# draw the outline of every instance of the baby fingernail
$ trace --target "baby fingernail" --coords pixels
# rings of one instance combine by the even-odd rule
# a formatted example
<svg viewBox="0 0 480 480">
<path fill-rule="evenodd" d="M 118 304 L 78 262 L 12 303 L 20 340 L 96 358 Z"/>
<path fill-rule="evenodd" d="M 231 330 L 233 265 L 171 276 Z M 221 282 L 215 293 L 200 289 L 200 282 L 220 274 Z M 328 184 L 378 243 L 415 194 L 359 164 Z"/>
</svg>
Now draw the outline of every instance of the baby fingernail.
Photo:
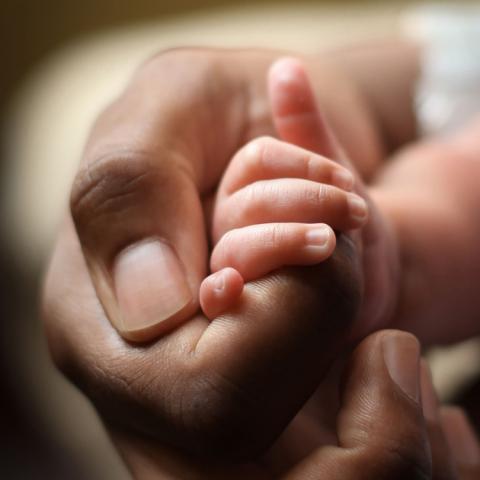
<svg viewBox="0 0 480 480">
<path fill-rule="evenodd" d="M 305 236 L 306 242 L 309 246 L 314 246 L 323 247 L 327 245 L 330 237 L 330 230 L 327 226 L 324 225 L 312 228 L 307 231 Z"/>
<path fill-rule="evenodd" d="M 225 289 L 225 277 L 224 273 L 221 271 L 214 274 L 212 281 L 214 290 L 218 293 L 222 293 Z"/>
<path fill-rule="evenodd" d="M 348 191 L 352 190 L 354 183 L 354 178 L 352 173 L 345 169 L 338 169 L 333 172 L 332 177 L 333 182 L 340 188 Z"/>
<path fill-rule="evenodd" d="M 360 223 L 364 223 L 367 218 L 368 210 L 367 203 L 361 198 L 357 195 L 353 194 L 349 194 L 347 198 L 349 210 L 351 217 L 355 220 Z"/>
<path fill-rule="evenodd" d="M 419 344 L 415 337 L 409 334 L 399 332 L 397 333 L 390 333 L 385 335 L 382 340 L 382 345 L 384 358 L 387 369 L 391 378 L 406 395 L 416 402 L 418 402 L 420 397 L 419 371 L 420 349 Z"/>
</svg>

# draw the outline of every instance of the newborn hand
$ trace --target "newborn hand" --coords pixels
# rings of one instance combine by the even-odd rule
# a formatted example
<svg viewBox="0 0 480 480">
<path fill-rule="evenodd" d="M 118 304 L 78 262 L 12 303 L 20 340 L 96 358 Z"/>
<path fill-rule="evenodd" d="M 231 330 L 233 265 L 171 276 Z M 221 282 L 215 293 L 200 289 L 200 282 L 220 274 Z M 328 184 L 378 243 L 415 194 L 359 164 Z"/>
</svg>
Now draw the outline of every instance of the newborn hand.
<svg viewBox="0 0 480 480">
<path fill-rule="evenodd" d="M 361 336 L 385 323 L 394 296 L 391 279 L 385 273 L 395 269 L 395 256 L 386 248 L 391 246 L 385 226 L 375 207 L 371 206 L 373 217 L 360 236 L 351 232 L 367 224 L 368 210 L 366 200 L 352 191 L 356 182 L 356 191 L 369 200 L 359 178 L 355 179 L 352 168 L 325 120 L 320 115 L 303 67 L 297 60 L 285 59 L 276 63 L 269 73 L 269 92 L 273 120 L 279 135 L 289 143 L 265 137 L 254 140 L 237 152 L 226 171 L 218 190 L 212 221 L 212 236 L 215 246 L 209 263 L 213 274 L 205 279 L 200 290 L 200 302 L 206 315 L 211 319 L 230 308 L 242 292 L 243 282 L 253 280 L 285 265 L 310 265 L 325 261 L 335 249 L 335 232 L 348 234 L 356 244 L 364 265 L 365 295 L 358 328 L 352 335 Z M 302 145 L 319 153 L 303 149 Z"/>
<path fill-rule="evenodd" d="M 337 238 L 337 249 L 328 262 L 309 268 L 288 268 L 248 285 L 237 310 L 212 323 L 198 312 L 197 291 L 205 273 L 207 254 L 203 201 L 216 187 L 232 153 L 255 136 L 272 134 L 270 116 L 258 117 L 259 108 L 265 104 L 265 77 L 273 56 L 258 52 L 239 53 L 195 50 L 170 52 L 146 63 L 137 73 L 125 93 L 101 115 L 92 132 L 72 193 L 71 214 L 67 216 L 52 258 L 44 289 L 43 313 L 54 358 L 61 369 L 88 395 L 111 428 L 137 433 L 191 453 L 219 458 L 252 458 L 271 445 L 315 391 L 338 350 L 338 344 L 358 308 L 358 267 L 351 263 L 351 244 Z M 138 346 L 124 339 L 150 341 Z M 245 103 L 247 86 L 252 95 Z"/>
<path fill-rule="evenodd" d="M 215 244 L 210 261 L 211 271 L 216 272 L 203 281 L 200 291 L 200 301 L 205 314 L 211 319 L 231 306 L 242 290 L 243 282 L 257 279 L 283 266 L 290 265 L 312 265 L 326 260 L 334 251 L 336 239 L 334 231 L 346 231 L 361 227 L 367 221 L 367 204 L 358 195 L 348 192 L 353 187 L 354 177 L 346 168 L 326 158 L 295 146 L 272 138 L 264 137 L 251 142 L 237 153 L 228 167 L 218 190 L 213 217 L 213 240 Z"/>
</svg>

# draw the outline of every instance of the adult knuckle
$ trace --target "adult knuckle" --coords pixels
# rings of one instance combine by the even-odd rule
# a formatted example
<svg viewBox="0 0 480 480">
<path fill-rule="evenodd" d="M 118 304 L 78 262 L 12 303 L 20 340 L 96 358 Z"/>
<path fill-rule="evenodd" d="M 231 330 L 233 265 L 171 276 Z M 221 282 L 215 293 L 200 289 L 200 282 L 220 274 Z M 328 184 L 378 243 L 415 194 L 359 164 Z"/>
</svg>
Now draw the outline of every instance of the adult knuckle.
<svg viewBox="0 0 480 480">
<path fill-rule="evenodd" d="M 93 160 L 85 162 L 75 178 L 70 197 L 70 208 L 73 219 L 80 237 L 89 231 L 99 220 L 103 220 L 105 216 L 119 215 L 124 213 L 141 197 L 148 195 L 157 170 L 149 163 L 147 155 L 142 152 L 128 151 L 111 152 Z"/>
<path fill-rule="evenodd" d="M 221 57 L 219 49 L 200 47 L 175 47 L 162 50 L 146 60 L 138 69 L 136 73 L 137 78 L 146 78 L 146 79 L 171 77 L 176 79 L 176 82 L 187 82 L 191 85 L 200 81 L 207 84 L 206 80 L 212 77 L 212 74 L 216 69 Z"/>
</svg>

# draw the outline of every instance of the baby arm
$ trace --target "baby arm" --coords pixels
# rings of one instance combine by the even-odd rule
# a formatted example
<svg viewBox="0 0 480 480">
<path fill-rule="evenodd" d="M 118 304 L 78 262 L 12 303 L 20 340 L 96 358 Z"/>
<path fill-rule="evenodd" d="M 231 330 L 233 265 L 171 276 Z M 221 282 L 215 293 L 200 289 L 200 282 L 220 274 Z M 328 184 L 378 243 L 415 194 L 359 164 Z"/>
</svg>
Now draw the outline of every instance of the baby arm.
<svg viewBox="0 0 480 480">
<path fill-rule="evenodd" d="M 355 177 L 346 167 L 333 160 L 283 141 L 267 137 L 254 140 L 237 152 L 226 171 L 218 190 L 212 224 L 213 250 L 210 263 L 213 274 L 205 279 L 200 289 L 200 302 L 206 315 L 213 318 L 230 307 L 242 291 L 244 282 L 259 278 L 272 271 L 286 265 L 310 265 L 324 261 L 332 254 L 335 247 L 335 231 L 347 231 L 361 227 L 367 221 L 367 206 L 364 200 L 352 192 Z M 339 159 L 341 154 L 326 125 L 318 115 L 313 95 L 306 82 L 305 72 L 297 63 L 285 60 L 270 71 L 269 82 L 270 98 L 274 122 L 281 137 L 309 147 Z M 284 76 L 290 71 L 294 76 Z"/>
<path fill-rule="evenodd" d="M 400 294 L 393 326 L 411 331 L 428 343 L 447 343 L 461 340 L 480 333 L 478 284 L 480 277 L 480 223 L 479 219 L 480 205 L 480 124 L 477 120 L 451 137 L 426 140 L 407 148 L 393 159 L 378 178 L 371 192 L 380 208 L 388 215 L 394 225 L 401 255 L 401 277 Z"/>
</svg>

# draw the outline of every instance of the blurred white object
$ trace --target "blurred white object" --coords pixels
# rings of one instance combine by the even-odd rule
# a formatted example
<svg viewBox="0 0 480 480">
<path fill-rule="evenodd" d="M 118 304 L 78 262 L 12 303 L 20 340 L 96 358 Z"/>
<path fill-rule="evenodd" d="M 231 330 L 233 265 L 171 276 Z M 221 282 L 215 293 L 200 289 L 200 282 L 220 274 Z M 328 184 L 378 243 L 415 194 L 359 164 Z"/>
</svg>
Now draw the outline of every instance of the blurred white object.
<svg viewBox="0 0 480 480">
<path fill-rule="evenodd" d="M 447 133 L 454 130 L 480 111 L 480 5 L 468 4 L 433 4 L 415 8 L 406 17 L 405 25 L 407 33 L 422 44 L 423 49 L 422 70 L 416 93 L 417 118 L 421 133 L 426 135 Z"/>
<path fill-rule="evenodd" d="M 404 32 L 422 46 L 421 74 L 417 85 L 415 99 L 419 133 L 423 135 L 436 135 L 447 134 L 460 127 L 480 112 L 480 5 L 470 4 L 427 4 L 410 10 L 404 17 Z M 480 339 L 472 339 L 455 346 L 447 348 L 435 349 L 429 353 L 429 362 L 431 366 L 435 385 L 443 401 L 449 401 L 479 378 Z"/>
</svg>

